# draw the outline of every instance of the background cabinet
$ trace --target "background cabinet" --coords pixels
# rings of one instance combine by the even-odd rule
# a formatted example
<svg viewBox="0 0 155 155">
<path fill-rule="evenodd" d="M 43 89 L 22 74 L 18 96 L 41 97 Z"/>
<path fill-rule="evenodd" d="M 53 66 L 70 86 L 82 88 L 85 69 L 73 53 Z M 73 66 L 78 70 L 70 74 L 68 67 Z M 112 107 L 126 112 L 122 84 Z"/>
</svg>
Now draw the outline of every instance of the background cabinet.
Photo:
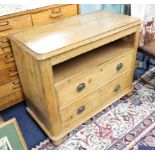
<svg viewBox="0 0 155 155">
<path fill-rule="evenodd" d="M 0 16 L 0 110 L 2 110 L 15 104 L 24 100 L 20 80 L 18 76 L 18 72 L 16 66 L 12 49 L 8 35 L 13 32 L 20 30 L 23 30 L 30 27 L 35 26 L 41 25 L 58 21 L 59 20 L 73 16 L 78 14 L 78 5 L 50 5 L 52 6 L 43 7 L 25 11 L 7 15 Z"/>
</svg>

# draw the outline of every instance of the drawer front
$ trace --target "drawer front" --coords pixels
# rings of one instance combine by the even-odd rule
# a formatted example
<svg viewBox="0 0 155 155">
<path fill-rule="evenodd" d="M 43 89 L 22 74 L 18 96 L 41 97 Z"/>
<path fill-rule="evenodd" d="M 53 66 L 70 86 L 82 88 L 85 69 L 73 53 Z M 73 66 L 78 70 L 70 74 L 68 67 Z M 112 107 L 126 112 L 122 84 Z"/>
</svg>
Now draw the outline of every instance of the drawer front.
<svg viewBox="0 0 155 155">
<path fill-rule="evenodd" d="M 4 48 L 0 47 L 0 55 L 4 54 L 9 53 L 11 52 L 12 54 L 12 48 L 10 47 L 6 47 Z"/>
<path fill-rule="evenodd" d="M 86 95 L 92 91 L 93 91 L 102 85 L 110 81 L 129 69 L 131 67 L 133 59 L 132 58 L 132 51 L 131 51 L 125 55 L 118 57 L 107 62 L 103 64 L 101 64 L 76 76 L 71 77 L 71 78 L 60 82 L 55 85 L 56 91 L 58 97 L 59 103 L 59 108 L 62 109 L 69 105 L 70 104 L 75 101 L 79 98 L 85 95 Z"/>
<path fill-rule="evenodd" d="M 32 16 L 33 24 L 36 25 L 45 24 L 57 21 L 58 20 L 72 16 L 77 15 L 77 5 L 67 5 L 65 6 L 52 8 L 46 11 L 38 12 L 40 13 L 32 14 Z"/>
<path fill-rule="evenodd" d="M 18 79 L 18 74 L 16 66 L 12 66 L 8 68 L 3 70 L 0 70 L 0 86 L 10 82 L 14 80 Z"/>
<path fill-rule="evenodd" d="M 4 20 L 0 20 L 0 36 L 6 36 L 9 34 L 7 33 L 13 32 L 19 30 L 21 30 L 25 28 L 30 27 L 32 26 L 31 17 L 30 15 L 23 15 L 21 16 L 16 17 L 12 18 L 11 18 Z"/>
<path fill-rule="evenodd" d="M 0 55 L 0 70 L 2 70 L 12 66 L 16 66 L 15 65 L 14 57 L 12 52 L 7 53 L 2 55 Z"/>
<path fill-rule="evenodd" d="M 21 89 L 17 91 L 12 93 L 7 96 L 0 98 L 0 111 L 1 111 L 13 105 L 22 101 L 23 101 L 24 97 L 23 99 L 23 94 L 21 90 Z"/>
<path fill-rule="evenodd" d="M 117 98 L 123 93 L 131 88 L 132 82 L 131 73 L 130 71 L 125 73 L 116 79 L 110 82 L 106 85 L 100 88 L 86 96 L 78 101 L 74 103 L 68 107 L 60 111 L 60 115 L 62 123 L 64 128 L 69 128 L 69 127 L 78 125 L 82 123 L 88 118 L 95 114 L 95 111 L 99 111 L 99 110 L 104 108 L 105 107 L 110 103 Z"/>
<path fill-rule="evenodd" d="M 14 80 L 11 82 L 4 85 L 0 86 L 0 98 L 2 98 L 11 94 L 19 90 L 21 90 L 21 84 L 19 80 L 20 79 L 15 79 L 17 80 Z"/>
</svg>

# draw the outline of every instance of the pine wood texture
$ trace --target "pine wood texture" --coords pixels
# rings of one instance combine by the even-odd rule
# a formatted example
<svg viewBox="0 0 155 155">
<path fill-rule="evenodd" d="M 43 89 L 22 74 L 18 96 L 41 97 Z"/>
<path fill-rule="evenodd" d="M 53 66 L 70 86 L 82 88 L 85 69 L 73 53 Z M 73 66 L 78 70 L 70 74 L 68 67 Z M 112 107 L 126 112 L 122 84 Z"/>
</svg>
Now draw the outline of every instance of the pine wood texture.
<svg viewBox="0 0 155 155">
<path fill-rule="evenodd" d="M 7 96 L 8 97 L 0 98 L 0 111 L 23 100 L 24 100 L 22 93 L 22 88 L 18 89 L 18 93 L 14 93 L 14 87 L 21 87 L 20 81 L 18 75 L 18 71 L 17 71 L 13 53 L 12 54 L 12 49 L 10 41 L 7 34 L 12 33 L 29 28 L 36 25 L 42 25 L 51 22 L 51 23 L 61 19 L 69 17 L 75 15 L 77 15 L 78 11 L 77 10 L 78 5 L 74 4 L 76 5 L 53 5 L 25 11 L 12 14 L 3 16 L 0 16 L 0 94 L 1 94 L 5 95 L 3 91 L 5 87 L 5 92 Z M 64 14 L 63 15 L 59 17 L 55 17 L 51 16 L 52 17 L 46 17 L 46 12 L 50 13 L 50 15 L 56 14 L 54 15 L 56 15 L 62 12 Z M 18 81 L 18 86 L 17 84 L 12 86 L 12 90 L 9 88 L 11 88 L 9 84 L 14 81 Z"/>
<path fill-rule="evenodd" d="M 59 108 L 61 109 L 71 104 L 79 98 L 83 96 L 89 92 L 92 91 L 103 84 L 104 84 L 120 75 L 123 72 L 131 68 L 132 62 L 132 50 L 131 45 L 126 44 L 122 42 L 120 44 L 114 43 L 107 46 L 108 47 L 104 46 L 101 48 L 95 49 L 94 51 L 81 55 L 68 62 L 65 62 L 55 67 L 54 65 L 54 71 L 55 89 L 56 89 L 59 102 Z M 85 83 L 85 88 L 79 93 L 77 90 L 78 85 Z M 120 63 L 124 66 L 121 69 L 117 70 L 116 68 Z"/>
<path fill-rule="evenodd" d="M 31 115 L 50 138 L 57 144 L 62 141 L 62 139 L 66 134 L 85 121 L 118 99 L 132 90 L 132 83 L 139 33 L 140 20 L 132 17 L 112 13 L 104 11 L 99 11 L 86 15 L 77 16 L 58 22 L 38 27 L 10 35 L 10 37 L 17 66 L 23 89 L 24 94 L 26 98 L 28 107 L 28 111 Z"/>
<path fill-rule="evenodd" d="M 60 22 L 56 22 L 52 24 L 49 24 L 45 26 L 36 27 L 33 29 L 25 31 L 22 33 L 17 33 L 13 36 L 17 39 L 21 41 L 19 42 L 31 50 L 29 51 L 32 55 L 38 59 L 45 59 L 50 58 L 62 53 L 64 56 L 64 52 L 67 51 L 71 50 L 80 46 L 94 42 L 100 39 L 102 39 L 106 36 L 111 36 L 111 34 L 119 32 L 137 25 L 140 21 L 138 19 L 122 15 L 119 15 L 119 19 L 117 14 L 112 13 L 104 11 L 100 11 L 86 15 L 83 15 L 67 19 Z M 100 20 L 102 19 L 106 19 L 106 23 L 105 20 Z M 47 46 L 42 46 L 42 45 L 46 45 Z"/>
<path fill-rule="evenodd" d="M 24 15 L 22 16 L 11 18 L 4 20 L 0 20 L 0 36 L 6 36 L 10 33 L 18 30 L 23 30 L 21 29 L 27 28 L 32 26 L 31 18 L 30 15 Z"/>
<path fill-rule="evenodd" d="M 8 67 L 7 69 L 0 70 L 0 75 L 4 75 L 2 76 L 0 76 L 0 86 L 5 84 L 11 81 L 18 79 L 18 74 L 16 66 L 10 66 L 12 67 Z"/>
<path fill-rule="evenodd" d="M 49 9 L 38 13 L 39 12 L 35 13 L 32 13 L 33 26 L 34 25 L 47 24 L 49 23 L 58 21 L 58 20 L 73 16 L 77 15 L 77 5 L 66 5 L 64 6 L 60 6 L 52 8 Z"/>
<path fill-rule="evenodd" d="M 82 121 L 83 123 L 83 119 L 87 118 L 92 113 L 94 114 L 95 109 L 100 108 L 98 107 L 103 107 L 111 100 L 115 99 L 116 97 L 117 96 L 131 87 L 131 82 L 132 84 L 131 77 L 131 73 L 132 72 L 128 71 L 121 76 L 112 81 L 105 85 L 101 86 L 100 87 L 100 88 L 96 90 L 84 97 L 78 100 L 78 101 L 64 109 L 60 111 L 60 115 L 62 122 L 64 128 L 69 128 L 72 126 L 77 127 Z M 80 113 L 78 113 L 78 110 L 82 107 L 84 107 L 84 111 Z M 116 92 L 115 89 L 119 84 L 121 89 Z"/>
</svg>

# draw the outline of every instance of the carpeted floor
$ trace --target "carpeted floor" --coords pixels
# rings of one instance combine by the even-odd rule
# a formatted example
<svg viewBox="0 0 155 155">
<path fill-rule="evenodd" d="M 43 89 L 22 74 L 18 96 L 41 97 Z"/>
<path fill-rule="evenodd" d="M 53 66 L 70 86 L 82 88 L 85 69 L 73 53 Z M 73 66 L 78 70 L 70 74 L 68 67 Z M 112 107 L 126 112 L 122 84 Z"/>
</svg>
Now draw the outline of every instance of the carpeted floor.
<svg viewBox="0 0 155 155">
<path fill-rule="evenodd" d="M 133 95 L 129 98 L 126 96 L 114 103 L 103 111 L 98 114 L 75 130 L 66 136 L 63 144 L 58 147 L 56 147 L 47 139 L 43 141 L 33 149 L 79 149 L 77 150 L 86 149 L 109 149 L 107 150 L 115 149 L 119 150 L 126 149 L 139 149 L 143 150 L 144 149 L 148 150 L 155 149 L 155 134 L 154 130 L 155 126 L 155 90 L 152 84 L 152 82 L 150 83 L 154 77 L 155 68 L 153 68 L 144 75 L 140 81 L 136 81 L 134 85 L 134 91 Z"/>
<path fill-rule="evenodd" d="M 28 114 L 25 109 L 25 104 L 21 103 L 8 109 L 4 111 L 0 112 L 0 116 L 6 121 L 13 117 L 16 118 L 24 137 L 29 149 L 44 149 L 48 150 L 53 149 L 79 149 L 77 150 L 86 149 L 122 149 L 137 149 L 146 150 L 150 149 L 155 150 L 155 88 L 150 83 L 150 78 L 153 72 L 155 72 L 155 67 L 152 70 L 145 74 L 148 78 L 143 78 L 143 81 L 137 81 L 134 85 L 134 94 L 130 98 L 126 97 L 126 96 L 114 103 L 103 111 L 98 114 L 76 129 L 66 136 L 63 143 L 58 147 L 53 146 L 52 144 L 43 132 L 31 118 Z"/>
<path fill-rule="evenodd" d="M 55 147 L 48 139 L 44 141 L 34 149 L 56 149 L 60 150 L 73 149 L 79 150 L 96 149 L 116 150 L 129 149 L 155 149 L 155 139 L 154 135 L 150 137 L 150 142 L 144 141 L 149 146 L 143 147 L 140 144 L 141 138 L 143 138 L 147 133 L 152 131 L 153 134 L 155 134 L 152 130 L 155 126 L 155 92 L 154 88 L 149 85 L 143 83 L 138 81 L 134 85 L 134 94 L 130 98 L 126 97 L 126 96 L 116 102 L 103 111 L 98 114 L 75 130 L 66 136 L 63 145 L 62 143 L 59 147 Z"/>
</svg>

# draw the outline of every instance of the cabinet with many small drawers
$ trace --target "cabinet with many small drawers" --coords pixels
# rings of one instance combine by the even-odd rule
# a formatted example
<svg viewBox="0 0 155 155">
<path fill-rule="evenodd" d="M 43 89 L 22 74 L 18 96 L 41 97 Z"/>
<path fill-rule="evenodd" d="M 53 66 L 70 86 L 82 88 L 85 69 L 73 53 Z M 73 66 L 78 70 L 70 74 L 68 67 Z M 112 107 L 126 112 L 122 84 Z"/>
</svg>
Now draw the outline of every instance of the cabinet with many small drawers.
<svg viewBox="0 0 155 155">
<path fill-rule="evenodd" d="M 16 66 L 14 57 L 10 41 L 8 37 L 9 33 L 15 32 L 15 31 L 24 29 L 32 26 L 32 24 L 30 14 L 25 15 L 9 18 L 4 19 L 0 20 L 0 110 L 2 110 L 15 104 L 16 103 L 21 102 L 23 99 L 23 95 L 19 78 L 18 73 Z"/>
<path fill-rule="evenodd" d="M 136 54 L 139 32 L 139 27 L 140 23 L 139 19 L 123 15 L 116 14 L 104 11 L 100 11 L 86 15 L 73 17 L 73 18 L 47 25 L 14 34 L 10 36 L 17 66 L 27 104 L 27 110 L 49 137 L 56 146 L 63 141 L 63 137 L 68 133 L 105 108 L 121 97 L 132 92 L 132 84 Z M 69 29 L 65 26 L 69 24 Z M 27 64 L 29 61 L 29 67 Z"/>
<path fill-rule="evenodd" d="M 78 14 L 78 6 L 76 5 L 50 5 L 52 6 L 43 7 L 31 10 L 29 10 L 21 12 L 0 17 L 0 110 L 2 110 L 23 100 L 24 100 L 21 85 L 19 78 L 18 73 L 15 62 L 10 41 L 8 37 L 9 34 L 14 32 L 17 31 L 23 30 L 30 27 L 57 21 L 61 19 L 62 19 L 73 16 Z"/>
</svg>

